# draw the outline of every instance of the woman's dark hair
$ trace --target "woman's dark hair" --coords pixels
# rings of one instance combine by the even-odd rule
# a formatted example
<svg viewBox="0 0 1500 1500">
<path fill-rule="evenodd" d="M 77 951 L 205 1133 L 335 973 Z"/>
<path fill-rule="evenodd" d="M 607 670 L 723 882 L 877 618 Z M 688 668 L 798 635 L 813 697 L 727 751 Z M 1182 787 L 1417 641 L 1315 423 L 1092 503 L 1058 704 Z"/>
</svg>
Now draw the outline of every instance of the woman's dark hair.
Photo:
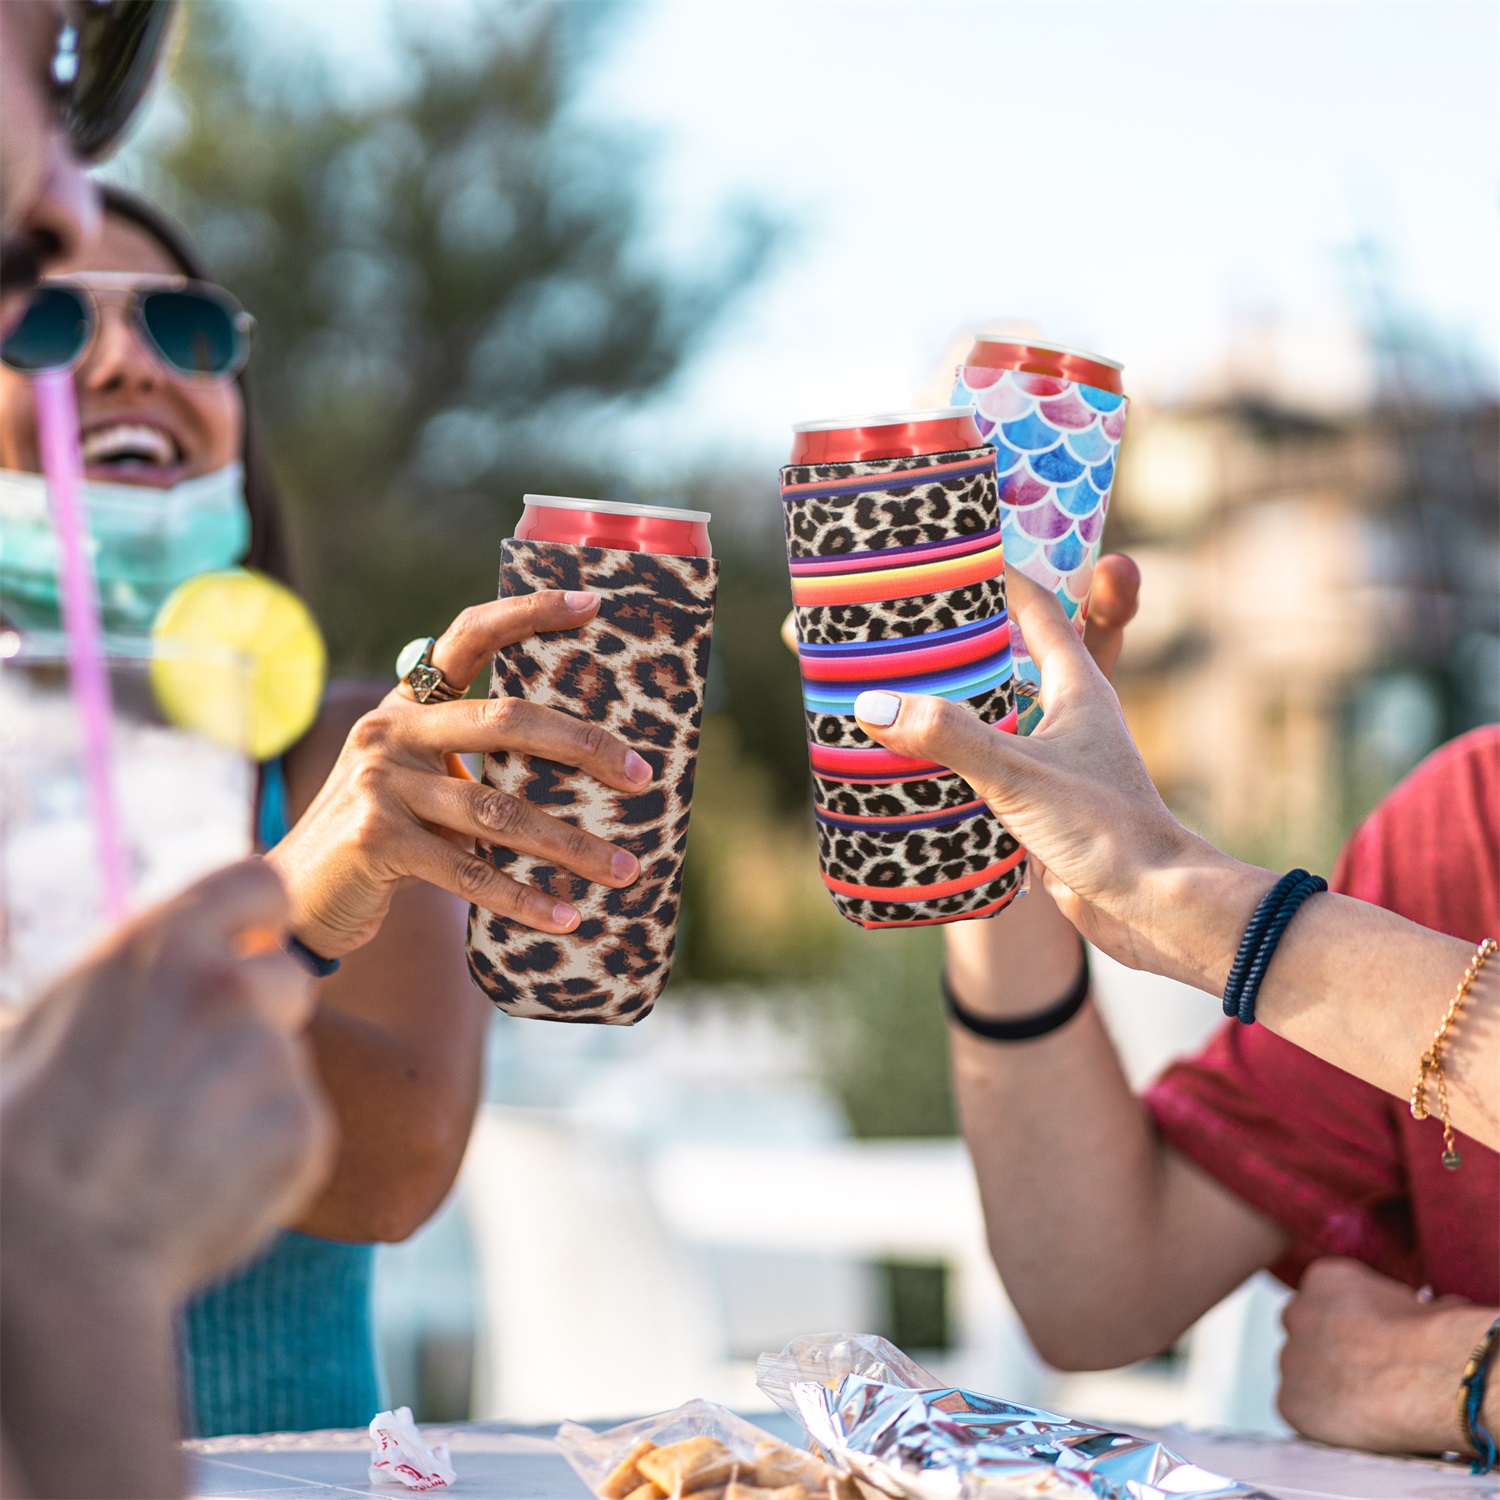
<svg viewBox="0 0 1500 1500">
<path fill-rule="evenodd" d="M 292 586 L 294 577 L 286 504 L 266 456 L 253 400 L 243 371 L 236 379 L 241 395 L 243 414 L 242 462 L 244 470 L 246 499 L 251 521 L 251 540 L 243 563 Z M 196 280 L 215 281 L 183 229 L 162 211 L 143 198 L 113 184 L 98 183 L 105 213 L 129 222 L 152 237 L 178 265 L 182 273 Z"/>
</svg>

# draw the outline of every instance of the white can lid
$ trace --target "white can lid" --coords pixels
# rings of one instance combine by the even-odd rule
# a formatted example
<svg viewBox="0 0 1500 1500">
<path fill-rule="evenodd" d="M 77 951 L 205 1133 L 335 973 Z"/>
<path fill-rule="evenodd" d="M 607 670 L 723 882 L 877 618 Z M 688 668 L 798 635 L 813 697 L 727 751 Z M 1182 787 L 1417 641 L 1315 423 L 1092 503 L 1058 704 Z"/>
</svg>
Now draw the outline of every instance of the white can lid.
<svg viewBox="0 0 1500 1500">
<path fill-rule="evenodd" d="M 526 505 L 535 505 L 546 508 L 621 515 L 698 523 L 708 523 L 711 519 L 711 513 L 694 510 L 633 503 L 606 501 L 544 495 L 526 494 L 523 498 Z"/>
<path fill-rule="evenodd" d="M 1036 348 L 1074 356 L 1117 370 L 1123 370 L 1123 364 L 1109 358 L 1073 347 L 1018 334 L 1014 335 L 983 333 L 976 335 L 976 342 L 1000 344 Z"/>
<path fill-rule="evenodd" d="M 794 423 L 792 429 L 794 433 L 838 430 L 952 420 L 975 415 L 975 407 L 970 404 L 897 413 L 869 414 Z"/>
</svg>

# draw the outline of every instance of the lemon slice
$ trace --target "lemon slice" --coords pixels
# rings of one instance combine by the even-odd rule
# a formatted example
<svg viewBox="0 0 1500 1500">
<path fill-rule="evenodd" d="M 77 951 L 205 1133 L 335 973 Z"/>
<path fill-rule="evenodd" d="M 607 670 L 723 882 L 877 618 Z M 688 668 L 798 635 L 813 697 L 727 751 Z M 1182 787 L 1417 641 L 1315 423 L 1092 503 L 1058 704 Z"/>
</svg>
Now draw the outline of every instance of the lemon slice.
<svg viewBox="0 0 1500 1500">
<path fill-rule="evenodd" d="M 276 755 L 301 738 L 316 717 L 326 677 L 326 651 L 319 628 L 303 601 L 283 585 L 252 570 L 231 569 L 202 574 L 179 586 L 162 605 L 152 629 L 151 679 L 160 707 L 169 722 L 264 761 Z"/>
</svg>

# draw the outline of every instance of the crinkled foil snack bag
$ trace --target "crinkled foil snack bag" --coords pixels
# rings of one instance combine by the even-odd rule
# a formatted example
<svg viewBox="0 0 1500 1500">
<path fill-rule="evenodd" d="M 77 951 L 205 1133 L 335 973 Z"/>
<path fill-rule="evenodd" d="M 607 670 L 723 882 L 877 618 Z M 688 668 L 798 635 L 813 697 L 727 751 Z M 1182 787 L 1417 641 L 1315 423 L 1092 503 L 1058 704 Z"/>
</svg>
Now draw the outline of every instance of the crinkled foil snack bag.
<svg viewBox="0 0 1500 1500">
<path fill-rule="evenodd" d="M 762 1355 L 758 1365 L 758 1386 L 782 1409 L 800 1419 L 812 1440 L 837 1464 L 846 1467 L 865 1492 L 909 1500 L 1030 1500 L 1181 1500 L 1266 1500 L 1260 1492 L 1197 1466 L 1161 1444 L 1073 1420 L 1057 1414 L 943 1384 L 881 1337 L 833 1334 L 797 1339 L 777 1355 Z"/>
<path fill-rule="evenodd" d="M 483 781 L 633 852 L 642 864 L 639 879 L 622 890 L 592 883 L 535 857 L 480 841 L 479 854 L 513 878 L 576 906 L 583 920 L 571 934 L 545 934 L 472 906 L 467 949 L 472 978 L 498 1007 L 513 1015 L 559 1021 L 631 1025 L 648 1014 L 671 974 L 719 567 L 712 557 L 664 555 L 514 538 L 502 545 L 501 598 L 547 589 L 594 591 L 602 597 L 597 617 L 577 630 L 539 634 L 502 649 L 494 658 L 490 696 L 524 697 L 601 725 L 642 755 L 657 774 L 639 793 L 617 792 L 571 766 L 520 754 L 486 755 Z"/>
</svg>

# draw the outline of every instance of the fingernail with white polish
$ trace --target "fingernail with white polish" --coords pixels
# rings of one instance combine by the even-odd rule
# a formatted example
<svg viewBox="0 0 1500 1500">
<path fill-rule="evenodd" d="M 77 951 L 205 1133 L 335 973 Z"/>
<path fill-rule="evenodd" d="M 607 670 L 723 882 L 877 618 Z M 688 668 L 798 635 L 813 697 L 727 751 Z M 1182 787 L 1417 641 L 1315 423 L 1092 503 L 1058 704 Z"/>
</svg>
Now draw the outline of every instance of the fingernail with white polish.
<svg viewBox="0 0 1500 1500">
<path fill-rule="evenodd" d="M 877 727 L 888 727 L 894 723 L 901 709 L 901 698 L 898 694 L 882 691 L 863 691 L 857 697 L 854 704 L 854 716 L 859 720 Z"/>
<path fill-rule="evenodd" d="M 591 591 L 566 591 L 565 596 L 565 601 L 570 608 L 576 611 L 583 611 L 594 605 L 598 600 L 598 595 Z"/>
</svg>

